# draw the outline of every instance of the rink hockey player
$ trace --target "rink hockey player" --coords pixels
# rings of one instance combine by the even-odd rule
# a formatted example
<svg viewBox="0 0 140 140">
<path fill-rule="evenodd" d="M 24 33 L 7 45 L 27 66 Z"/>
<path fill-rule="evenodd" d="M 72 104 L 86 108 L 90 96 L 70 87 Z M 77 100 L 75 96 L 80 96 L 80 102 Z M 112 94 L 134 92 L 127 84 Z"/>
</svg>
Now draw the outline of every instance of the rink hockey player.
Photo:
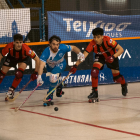
<svg viewBox="0 0 140 140">
<path fill-rule="evenodd" d="M 92 85 L 92 93 L 88 96 L 89 100 L 89 102 L 94 102 L 99 101 L 98 96 L 98 89 L 97 91 L 98 83 L 98 79 L 99 71 L 100 69 L 101 71 L 106 63 L 107 67 L 111 69 L 113 77 L 114 82 L 119 83 L 121 84 L 122 90 L 122 95 L 125 96 L 126 96 L 128 91 L 127 88 L 127 84 L 123 76 L 123 75 L 120 74 L 119 67 L 119 63 L 118 56 L 122 54 L 124 50 L 123 49 L 116 41 L 109 37 L 103 35 L 104 32 L 102 28 L 96 28 L 92 30 L 93 38 L 93 39 L 89 44 L 83 54 L 84 54 L 85 58 L 87 57 L 90 52 L 94 52 L 95 53 L 95 57 L 92 70 L 91 69 Z M 75 65 L 72 68 L 71 66 L 70 72 L 75 73 L 77 69 L 77 66 L 82 62 L 78 61 L 77 61 Z"/>
<path fill-rule="evenodd" d="M 47 72 L 51 73 L 49 77 L 50 84 L 49 89 L 47 93 L 48 93 L 56 87 L 60 80 L 60 76 L 61 74 L 65 69 L 67 64 L 66 63 L 66 59 L 65 61 L 64 56 L 67 52 L 72 51 L 73 51 L 78 55 L 79 59 L 83 61 L 85 59 L 83 54 L 79 51 L 81 50 L 75 46 L 71 45 L 60 44 L 61 42 L 61 41 L 60 37 L 53 35 L 49 40 L 49 47 L 46 48 L 43 52 L 40 58 L 40 64 L 38 73 L 37 84 L 39 84 L 39 82 L 42 86 L 43 82 L 41 76 L 43 72 L 43 69 L 45 66 L 46 65 Z M 61 97 L 63 92 L 62 89 L 62 83 L 61 85 L 57 87 L 56 91 L 56 95 L 57 97 Z M 46 100 L 51 101 L 49 100 L 53 100 L 53 96 L 54 90 L 48 97 Z M 44 107 L 46 104 L 48 103 L 44 103 Z"/>
<path fill-rule="evenodd" d="M 33 81 L 37 79 L 38 70 L 39 66 L 39 58 L 27 45 L 23 43 L 23 36 L 20 34 L 15 34 L 13 38 L 14 40 L 14 41 L 6 45 L 7 46 L 3 48 L 0 54 L 0 61 L 1 63 L 1 59 L 7 54 L 6 58 L 4 62 L 0 71 L 0 84 L 1 84 L 6 74 L 9 70 L 12 67 L 16 67 L 16 65 L 18 65 L 18 69 L 15 72 L 15 79 L 13 81 L 12 86 L 11 86 L 6 94 L 5 101 L 7 101 L 9 97 L 10 98 L 12 99 L 14 96 L 14 91 L 21 81 L 23 76 L 24 70 L 25 70 L 27 66 L 27 62 L 29 58 L 29 57 L 35 60 L 35 70 L 33 74 L 32 74 L 30 78 Z"/>
</svg>

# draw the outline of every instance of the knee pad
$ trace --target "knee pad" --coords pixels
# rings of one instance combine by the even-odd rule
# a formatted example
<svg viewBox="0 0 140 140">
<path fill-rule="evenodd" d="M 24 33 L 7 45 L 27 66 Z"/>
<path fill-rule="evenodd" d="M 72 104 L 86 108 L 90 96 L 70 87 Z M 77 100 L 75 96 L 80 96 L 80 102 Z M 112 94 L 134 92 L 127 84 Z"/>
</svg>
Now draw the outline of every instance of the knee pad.
<svg viewBox="0 0 140 140">
<path fill-rule="evenodd" d="M 99 69 L 95 67 L 93 67 L 91 71 L 91 74 L 92 78 L 97 78 L 99 73 Z"/>
<path fill-rule="evenodd" d="M 121 83 L 121 81 L 122 81 L 124 77 L 120 74 L 117 76 L 113 77 L 113 81 L 116 83 Z"/>
<path fill-rule="evenodd" d="M 5 76 L 5 73 L 4 75 L 2 71 L 0 71 L 0 84 L 2 82 Z"/>
<path fill-rule="evenodd" d="M 51 74 L 50 77 L 50 82 L 52 83 L 56 83 L 58 81 L 59 77 L 59 73 L 55 74 Z"/>
<path fill-rule="evenodd" d="M 23 71 L 19 69 L 15 72 L 15 78 L 17 79 L 21 79 L 23 76 Z"/>
</svg>

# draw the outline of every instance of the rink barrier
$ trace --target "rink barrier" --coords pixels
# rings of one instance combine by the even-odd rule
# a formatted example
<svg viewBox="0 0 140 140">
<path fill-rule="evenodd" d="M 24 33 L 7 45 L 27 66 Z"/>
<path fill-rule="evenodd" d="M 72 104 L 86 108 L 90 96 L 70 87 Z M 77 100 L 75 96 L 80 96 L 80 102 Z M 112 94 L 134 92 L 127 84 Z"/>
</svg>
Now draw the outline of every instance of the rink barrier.
<svg viewBox="0 0 140 140">
<path fill-rule="evenodd" d="M 139 47 L 140 41 L 139 37 L 134 39 L 118 40 L 117 42 L 124 48 L 124 52 L 120 57 L 119 55 L 120 72 L 124 77 L 127 82 L 136 82 L 140 81 L 140 51 Z M 67 85 L 67 87 L 82 86 L 91 85 L 91 79 L 90 74 L 93 62 L 93 53 L 89 53 L 91 54 L 86 58 L 86 61 L 79 65 L 78 68 L 77 72 L 69 77 L 68 81 L 66 81 Z M 104 69 L 100 71 L 99 76 L 99 84 L 113 84 L 113 77 L 110 69 L 108 69 L 105 64 Z M 0 93 L 6 92 L 11 85 L 14 78 L 15 70 L 13 69 L 7 73 L 7 75 L 3 81 L 0 85 Z M 34 70 L 34 62 L 30 60 L 29 63 L 28 68 L 25 70 L 23 78 L 21 82 L 15 91 L 19 91 L 29 80 L 31 74 Z M 67 75 L 69 71 L 71 66 L 77 61 L 77 57 L 75 53 L 71 52 L 65 55 L 65 58 L 68 64 L 65 71 L 62 73 L 62 77 L 63 77 Z M 43 51 L 48 45 L 48 44 L 44 45 L 40 45 L 30 46 L 37 54 L 39 57 Z M 45 76 L 46 70 L 44 69 L 42 78 L 43 76 L 44 84 L 40 87 L 37 89 L 47 89 L 49 86 L 49 81 L 48 77 Z M 81 43 L 65 43 L 67 44 L 76 45 L 83 52 L 89 43 L 90 42 L 83 42 Z M 33 90 L 36 85 L 36 81 L 32 81 L 26 89 L 27 90 Z M 0 64 L 0 69 L 4 60 L 4 58 Z M 0 52 L 1 50 L 3 48 L 0 48 Z"/>
</svg>

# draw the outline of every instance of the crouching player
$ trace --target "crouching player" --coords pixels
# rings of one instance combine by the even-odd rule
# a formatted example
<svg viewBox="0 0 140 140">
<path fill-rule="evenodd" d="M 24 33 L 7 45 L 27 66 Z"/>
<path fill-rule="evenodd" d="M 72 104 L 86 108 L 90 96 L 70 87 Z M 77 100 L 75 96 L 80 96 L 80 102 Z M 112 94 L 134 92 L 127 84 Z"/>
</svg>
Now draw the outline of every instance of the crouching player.
<svg viewBox="0 0 140 140">
<path fill-rule="evenodd" d="M 90 52 L 94 52 L 95 54 L 95 59 L 93 65 L 93 67 L 91 71 L 92 81 L 92 92 L 88 97 L 89 99 L 93 98 L 97 98 L 98 100 L 98 89 L 97 91 L 98 83 L 98 77 L 99 71 L 100 69 L 101 71 L 106 63 L 107 67 L 111 69 L 113 77 L 114 82 L 119 83 L 121 84 L 122 90 L 122 95 L 125 96 L 126 96 L 128 91 L 127 88 L 127 84 L 123 76 L 122 74 L 121 76 L 119 69 L 119 65 L 118 56 L 122 54 L 124 50 L 123 49 L 118 43 L 109 37 L 107 36 L 103 36 L 103 29 L 101 28 L 96 28 L 92 31 L 93 37 L 93 39 L 89 44 L 83 54 L 84 54 L 85 58 L 87 57 Z M 70 72 L 76 73 L 77 67 L 80 63 L 80 61 L 77 61 L 75 65 L 72 67 L 71 68 Z"/>
<path fill-rule="evenodd" d="M 35 60 L 35 70 L 33 74 L 32 74 L 30 78 L 33 82 L 36 78 L 37 79 L 38 70 L 39 66 L 39 59 L 36 55 L 27 45 L 23 43 L 23 36 L 20 34 L 15 34 L 13 38 L 14 40 L 14 41 L 6 45 L 7 46 L 3 48 L 0 54 L 0 61 L 1 63 L 1 59 L 7 54 L 6 58 L 4 62 L 1 70 L 0 71 L 0 84 L 1 84 L 6 74 L 9 70 L 12 67 L 16 67 L 17 63 L 18 64 L 18 68 L 15 72 L 15 79 L 13 81 L 12 86 L 11 86 L 6 94 L 5 101 L 9 100 L 7 99 L 9 98 L 13 99 L 14 95 L 14 91 L 21 81 L 23 76 L 24 70 L 26 69 L 27 65 L 28 58 L 30 57 Z"/>
<path fill-rule="evenodd" d="M 64 56 L 67 52 L 72 51 L 73 51 L 77 54 L 78 54 L 80 60 L 83 61 L 84 61 L 84 56 L 80 51 L 80 49 L 75 46 L 71 45 L 60 44 L 61 40 L 60 37 L 53 35 L 49 40 L 49 47 L 46 48 L 43 52 L 40 58 L 40 64 L 38 73 L 37 84 L 38 84 L 42 85 L 43 83 L 41 76 L 43 72 L 43 69 L 45 66 L 46 65 L 47 72 L 49 72 L 51 73 L 49 78 L 50 82 L 50 84 L 49 89 L 47 93 L 48 93 L 53 89 L 55 88 L 59 81 L 59 77 L 61 73 L 65 70 L 67 64 L 66 63 L 66 59 L 65 61 Z M 56 95 L 57 97 L 61 97 L 62 95 L 62 84 L 59 84 L 61 85 L 57 87 L 56 91 Z M 53 100 L 53 93 L 55 92 L 52 92 L 48 97 L 46 100 Z M 44 105 L 46 104 L 45 102 Z"/>
</svg>

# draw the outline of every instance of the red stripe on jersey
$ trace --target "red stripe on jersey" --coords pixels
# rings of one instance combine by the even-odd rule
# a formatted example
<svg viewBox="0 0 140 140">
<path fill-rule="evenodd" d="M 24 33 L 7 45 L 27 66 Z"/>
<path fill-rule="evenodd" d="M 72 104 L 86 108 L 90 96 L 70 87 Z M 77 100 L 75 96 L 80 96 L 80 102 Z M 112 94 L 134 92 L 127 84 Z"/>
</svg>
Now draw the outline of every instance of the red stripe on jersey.
<svg viewBox="0 0 140 140">
<path fill-rule="evenodd" d="M 94 53 L 98 53 L 97 49 L 97 45 L 95 45 L 94 48 Z"/>
<path fill-rule="evenodd" d="M 19 58 L 19 52 L 16 52 L 16 58 Z"/>
<path fill-rule="evenodd" d="M 10 55 L 13 56 L 13 48 L 10 48 Z"/>
<path fill-rule="evenodd" d="M 102 46 L 100 47 L 99 48 L 105 58 L 109 57 L 108 56 Z"/>
</svg>

